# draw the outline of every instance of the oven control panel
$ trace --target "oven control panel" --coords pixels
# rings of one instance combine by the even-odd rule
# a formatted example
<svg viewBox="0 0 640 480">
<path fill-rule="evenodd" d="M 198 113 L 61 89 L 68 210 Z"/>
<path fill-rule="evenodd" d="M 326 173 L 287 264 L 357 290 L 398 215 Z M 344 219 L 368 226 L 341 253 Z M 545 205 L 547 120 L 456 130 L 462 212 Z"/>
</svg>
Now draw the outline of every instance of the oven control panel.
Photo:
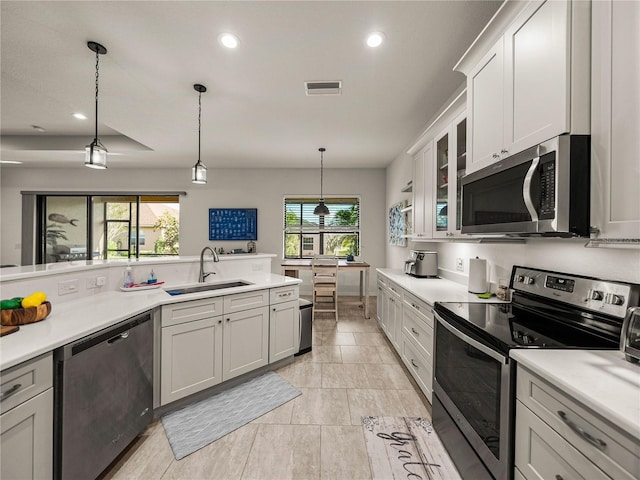
<svg viewBox="0 0 640 480">
<path fill-rule="evenodd" d="M 606 314 L 624 318 L 628 307 L 637 305 L 640 295 L 640 285 L 610 281 L 525 267 L 514 266 L 511 281 L 511 288 L 517 291 L 557 300 L 583 308 Z"/>
</svg>

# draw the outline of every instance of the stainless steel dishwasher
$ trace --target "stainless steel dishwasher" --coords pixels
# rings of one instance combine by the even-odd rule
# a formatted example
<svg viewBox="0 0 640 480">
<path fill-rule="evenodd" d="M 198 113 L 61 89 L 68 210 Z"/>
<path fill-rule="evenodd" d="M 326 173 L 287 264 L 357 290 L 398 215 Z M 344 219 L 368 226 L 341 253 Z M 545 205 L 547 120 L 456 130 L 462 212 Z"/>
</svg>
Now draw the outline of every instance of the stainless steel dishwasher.
<svg viewBox="0 0 640 480">
<path fill-rule="evenodd" d="M 150 422 L 153 412 L 153 325 L 151 312 L 146 312 L 58 349 L 54 352 L 55 368 L 55 448 L 54 467 L 56 479 L 75 480 L 95 479 Z"/>
</svg>

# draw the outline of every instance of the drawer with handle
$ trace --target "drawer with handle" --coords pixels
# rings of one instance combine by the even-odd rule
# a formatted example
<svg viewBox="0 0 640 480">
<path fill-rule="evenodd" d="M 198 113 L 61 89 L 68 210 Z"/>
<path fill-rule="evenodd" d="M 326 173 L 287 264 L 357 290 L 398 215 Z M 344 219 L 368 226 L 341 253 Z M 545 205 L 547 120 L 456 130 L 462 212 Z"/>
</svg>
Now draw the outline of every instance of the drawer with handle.
<svg viewBox="0 0 640 480">
<path fill-rule="evenodd" d="M 432 388 L 432 381 L 433 371 L 432 364 L 424 358 L 413 345 L 411 341 L 407 338 L 406 334 L 401 334 L 401 357 L 406 366 L 412 374 L 412 375 L 429 401 L 431 402 Z"/>
<path fill-rule="evenodd" d="M 1 380 L 0 391 L 0 412 L 4 413 L 27 400 L 35 396 L 53 386 L 53 368 L 52 353 L 50 352 L 37 358 L 27 361 L 3 371 L 0 375 Z"/>
<path fill-rule="evenodd" d="M 597 414 L 589 410 L 549 383 L 520 365 L 517 372 L 517 399 L 547 424 L 577 450 L 599 468 L 613 478 L 620 479 L 637 479 L 640 472 L 640 452 L 638 452 L 637 442 L 605 421 Z"/>
<path fill-rule="evenodd" d="M 571 445 L 524 405 L 519 400 L 516 404 L 516 412 L 517 424 L 515 434 L 515 467 L 522 472 L 527 480 L 543 480 L 547 479 L 562 480 L 567 480 L 580 478 L 592 480 L 605 480 L 610 478 L 592 463 L 586 460 L 580 452 Z"/>
<path fill-rule="evenodd" d="M 416 346 L 427 361 L 432 362 L 433 342 L 433 328 L 426 324 L 419 314 L 410 308 L 407 308 L 405 303 L 402 313 L 402 331 Z"/>
<path fill-rule="evenodd" d="M 411 293 L 404 291 L 403 302 L 406 308 L 410 308 L 428 325 L 433 329 L 434 323 L 433 310 L 431 306 Z"/>
<path fill-rule="evenodd" d="M 274 288 L 270 289 L 270 304 L 275 304 L 289 301 L 293 300 L 297 300 L 299 296 L 299 287 L 296 283 L 296 285 L 286 286 Z"/>
</svg>

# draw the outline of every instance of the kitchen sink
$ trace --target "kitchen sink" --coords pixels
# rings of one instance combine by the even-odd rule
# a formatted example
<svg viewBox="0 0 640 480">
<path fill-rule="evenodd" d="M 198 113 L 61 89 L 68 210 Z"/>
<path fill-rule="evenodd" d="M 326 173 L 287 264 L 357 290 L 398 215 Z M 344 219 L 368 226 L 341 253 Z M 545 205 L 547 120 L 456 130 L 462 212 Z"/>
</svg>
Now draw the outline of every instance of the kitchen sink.
<svg viewBox="0 0 640 480">
<path fill-rule="evenodd" d="M 164 289 L 170 295 L 179 295 L 200 292 L 207 291 L 224 289 L 242 286 L 250 285 L 253 283 L 249 282 L 240 280 L 241 281 L 235 281 L 225 282 L 206 284 L 189 287 L 182 288 Z"/>
</svg>

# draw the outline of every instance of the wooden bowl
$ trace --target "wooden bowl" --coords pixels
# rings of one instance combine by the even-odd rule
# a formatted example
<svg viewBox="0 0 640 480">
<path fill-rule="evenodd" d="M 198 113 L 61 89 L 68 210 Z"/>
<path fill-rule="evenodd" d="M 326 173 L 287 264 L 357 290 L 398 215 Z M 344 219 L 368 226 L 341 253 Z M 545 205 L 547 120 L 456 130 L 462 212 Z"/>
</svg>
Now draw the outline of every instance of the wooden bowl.
<svg viewBox="0 0 640 480">
<path fill-rule="evenodd" d="M 34 307 L 23 308 L 3 310 L 0 311 L 0 325 L 7 326 L 22 325 L 40 321 L 46 318 L 51 313 L 51 303 L 48 301 L 44 301 L 41 305 Z"/>
</svg>

